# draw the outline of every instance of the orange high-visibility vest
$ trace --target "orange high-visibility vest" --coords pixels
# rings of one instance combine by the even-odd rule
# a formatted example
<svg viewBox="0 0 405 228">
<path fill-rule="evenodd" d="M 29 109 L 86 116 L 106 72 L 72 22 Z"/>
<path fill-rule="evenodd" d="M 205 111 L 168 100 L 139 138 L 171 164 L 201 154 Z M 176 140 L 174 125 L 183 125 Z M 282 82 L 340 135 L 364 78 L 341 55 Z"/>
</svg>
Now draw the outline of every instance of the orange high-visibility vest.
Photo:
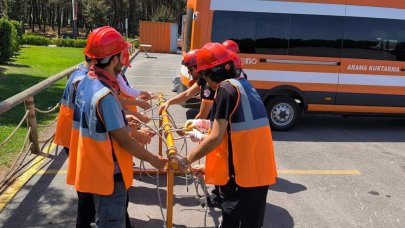
<svg viewBox="0 0 405 228">
<path fill-rule="evenodd" d="M 80 116 L 80 109 L 76 104 L 74 110 L 73 115 L 73 121 L 72 125 L 71 134 L 69 154 L 67 166 L 67 178 L 66 183 L 70 185 L 74 185 L 75 184 L 76 176 L 77 158 L 78 142 L 79 138 Z"/>
<path fill-rule="evenodd" d="M 98 112 L 98 102 L 104 97 L 109 94 L 113 94 L 112 91 L 97 79 L 93 79 L 87 76 L 81 82 L 77 90 L 77 95 L 75 105 L 79 106 L 79 122 L 74 121 L 79 124 L 79 133 L 77 143 L 77 163 L 75 169 L 75 175 L 74 184 L 77 191 L 103 195 L 109 195 L 113 193 L 114 187 L 114 156 L 120 169 L 127 190 L 132 184 L 133 178 L 132 159 L 132 155 L 119 145 L 117 141 L 111 138 L 110 134 L 106 131 L 105 126 Z M 123 114 L 122 118 L 125 120 L 125 115 L 121 108 Z"/>
<path fill-rule="evenodd" d="M 277 174 L 273 148 L 272 137 L 266 110 L 259 96 L 256 91 L 245 78 L 225 80 L 229 83 L 236 89 L 238 96 L 238 100 L 236 106 L 231 115 L 229 120 L 230 134 L 226 133 L 220 145 L 206 156 L 205 176 L 205 180 L 207 184 L 224 185 L 229 181 L 228 146 L 228 140 L 229 136 L 232 146 L 233 163 L 235 174 L 234 178 L 237 184 L 242 187 L 256 187 L 274 184 Z"/>
<path fill-rule="evenodd" d="M 73 110 L 75 90 L 75 85 L 82 80 L 89 70 L 83 65 L 85 64 L 80 64 L 76 70 L 72 73 L 67 82 L 61 102 L 60 109 L 56 126 L 54 141 L 55 144 L 60 145 L 67 148 L 70 148 L 71 130 L 72 126 Z"/>
<path fill-rule="evenodd" d="M 77 150 L 79 137 L 80 117 L 80 109 L 81 108 L 77 107 L 74 110 L 72 127 L 71 134 L 69 155 L 67 169 L 67 176 L 66 183 L 70 185 L 75 185 L 76 173 L 77 161 L 76 163 L 77 157 Z M 136 112 L 137 110 L 135 105 L 129 105 L 125 106 L 130 110 Z M 119 97 L 123 99 L 130 99 L 133 98 L 122 93 L 120 93 Z"/>
</svg>

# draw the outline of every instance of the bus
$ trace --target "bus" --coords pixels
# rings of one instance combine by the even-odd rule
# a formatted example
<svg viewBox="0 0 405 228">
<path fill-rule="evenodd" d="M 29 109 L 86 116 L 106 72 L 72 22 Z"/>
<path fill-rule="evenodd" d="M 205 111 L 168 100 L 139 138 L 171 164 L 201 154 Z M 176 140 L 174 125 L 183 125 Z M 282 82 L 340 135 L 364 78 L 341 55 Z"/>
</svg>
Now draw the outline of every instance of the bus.
<svg viewBox="0 0 405 228">
<path fill-rule="evenodd" d="M 249 80 L 259 93 L 267 109 L 271 126 L 275 130 L 288 130 L 295 125 L 303 113 L 332 113 L 344 115 L 364 115 L 405 116 L 405 0 L 399 0 L 263 0 L 188 0 L 183 37 L 183 52 L 198 48 L 209 42 L 222 42 L 230 38 L 239 44 L 240 51 L 239 56 Z M 189 86 L 191 79 L 186 70 L 182 69 L 180 77 L 184 87 Z"/>
</svg>

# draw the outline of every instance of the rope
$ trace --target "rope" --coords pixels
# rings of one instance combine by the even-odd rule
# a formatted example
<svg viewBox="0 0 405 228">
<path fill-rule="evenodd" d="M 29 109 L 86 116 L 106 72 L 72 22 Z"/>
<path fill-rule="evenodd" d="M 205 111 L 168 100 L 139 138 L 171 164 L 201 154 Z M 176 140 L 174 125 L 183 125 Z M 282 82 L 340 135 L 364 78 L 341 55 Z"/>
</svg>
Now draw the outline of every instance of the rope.
<svg viewBox="0 0 405 228">
<path fill-rule="evenodd" d="M 162 202 L 160 194 L 160 188 L 159 175 L 159 171 L 157 171 L 156 176 L 156 180 L 157 192 L 159 204 L 160 206 L 160 210 L 163 222 L 163 227 L 166 228 L 166 221 L 163 210 Z"/>
<path fill-rule="evenodd" d="M 48 127 L 54 124 L 58 119 L 58 118 L 57 116 L 54 120 L 47 124 L 37 124 L 38 127 Z"/>
<path fill-rule="evenodd" d="M 200 173 L 195 172 L 188 164 L 186 164 L 179 159 L 179 162 L 184 166 L 189 168 L 187 170 L 190 175 L 191 173 L 191 178 L 194 184 L 196 190 L 196 194 L 199 200 L 204 197 L 205 204 L 204 211 L 204 227 L 207 227 L 207 223 L 208 205 L 208 197 L 212 200 L 211 196 L 208 193 L 208 189 L 207 189 L 203 175 Z M 200 195 L 198 188 L 199 185 L 201 185 L 202 190 L 203 188 L 204 196 Z M 182 157 L 179 153 L 178 156 Z M 186 181 L 187 179 L 187 174 L 186 176 Z"/>
<path fill-rule="evenodd" d="M 10 135 L 0 144 L 0 148 L 1 147 L 7 143 L 22 125 L 27 118 L 29 113 L 29 110 L 26 110 L 25 114 L 20 122 Z"/>
<path fill-rule="evenodd" d="M 1 183 L 1 187 L 0 188 L 2 188 L 7 181 L 5 183 L 5 180 L 13 176 L 16 172 L 13 172 L 16 166 L 15 166 L 23 153 L 24 150 L 29 138 L 29 136 L 31 132 L 31 127 L 29 127 L 26 135 L 24 141 L 23 145 L 19 152 L 17 157 L 14 161 L 10 168 L 9 167 L 9 171 L 3 178 L 0 182 Z M 31 148 L 32 143 L 29 144 L 31 145 L 27 148 Z M 21 163 L 18 165 L 21 165 L 22 161 Z M 25 157 L 24 158 L 25 160 Z"/>
<path fill-rule="evenodd" d="M 161 120 L 163 119 L 159 116 L 150 116 L 150 119 L 153 120 Z"/>
<path fill-rule="evenodd" d="M 154 131 L 156 135 L 157 135 L 161 138 L 163 143 L 164 143 L 167 149 L 168 146 L 166 140 L 163 136 L 161 136 L 163 135 L 158 132 L 162 130 L 158 129 L 160 130 L 156 130 L 152 128 L 146 124 L 142 122 L 140 122 L 140 126 L 141 125 L 147 128 L 148 128 L 153 131 Z"/>
<path fill-rule="evenodd" d="M 160 107 L 157 103 L 155 106 L 154 104 L 151 108 L 140 111 L 142 113 L 146 114 L 147 112 L 151 112 L 152 110 L 157 108 Z"/>
<path fill-rule="evenodd" d="M 35 108 L 36 112 L 38 112 L 42 114 L 49 114 L 55 111 L 60 105 L 60 103 L 57 103 L 56 106 L 55 106 L 52 108 L 46 111 L 41 110 L 37 108 Z"/>
</svg>

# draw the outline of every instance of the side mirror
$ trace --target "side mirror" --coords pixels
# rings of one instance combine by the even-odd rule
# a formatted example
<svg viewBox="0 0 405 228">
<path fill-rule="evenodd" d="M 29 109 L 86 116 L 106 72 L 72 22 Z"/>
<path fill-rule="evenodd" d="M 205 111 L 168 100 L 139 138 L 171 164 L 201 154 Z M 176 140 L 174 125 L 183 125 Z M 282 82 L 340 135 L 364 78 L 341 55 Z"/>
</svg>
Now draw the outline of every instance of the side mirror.
<svg viewBox="0 0 405 228">
<path fill-rule="evenodd" d="M 193 20 L 198 20 L 199 16 L 199 12 L 197 11 L 193 13 Z"/>
</svg>

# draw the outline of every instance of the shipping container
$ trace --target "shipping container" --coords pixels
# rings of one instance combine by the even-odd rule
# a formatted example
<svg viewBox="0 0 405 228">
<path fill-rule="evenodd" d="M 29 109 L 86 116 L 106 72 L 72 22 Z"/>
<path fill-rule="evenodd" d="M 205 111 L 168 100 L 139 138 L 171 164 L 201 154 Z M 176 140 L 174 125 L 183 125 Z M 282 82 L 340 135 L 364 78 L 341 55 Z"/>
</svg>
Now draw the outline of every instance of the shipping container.
<svg viewBox="0 0 405 228">
<path fill-rule="evenodd" d="M 173 53 L 177 51 L 177 40 L 178 36 L 177 31 L 178 31 L 177 24 L 175 23 L 158 22 L 140 21 L 140 44 L 152 45 L 152 47 L 147 51 L 154 52 L 169 53 Z"/>
</svg>

